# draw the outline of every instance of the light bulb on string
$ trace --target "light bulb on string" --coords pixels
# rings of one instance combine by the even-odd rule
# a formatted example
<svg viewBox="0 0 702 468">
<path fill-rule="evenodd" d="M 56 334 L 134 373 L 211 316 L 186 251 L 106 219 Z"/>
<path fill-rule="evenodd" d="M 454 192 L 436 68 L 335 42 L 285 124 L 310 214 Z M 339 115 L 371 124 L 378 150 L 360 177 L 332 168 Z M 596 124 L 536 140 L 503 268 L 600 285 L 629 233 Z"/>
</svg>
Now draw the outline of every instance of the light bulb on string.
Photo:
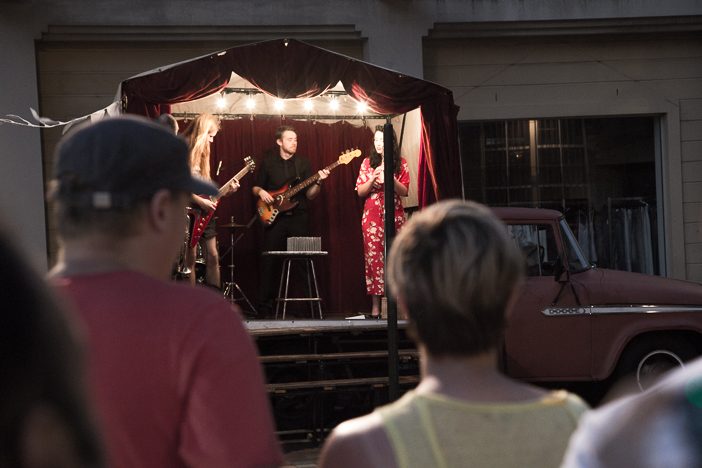
<svg viewBox="0 0 702 468">
<path fill-rule="evenodd" d="M 255 100 L 253 96 L 250 95 L 246 98 L 245 105 L 247 109 L 247 110 L 251 111 L 255 108 L 256 104 Z"/>
<path fill-rule="evenodd" d="M 225 96 L 221 94 L 217 99 L 216 104 L 217 108 L 220 109 L 220 110 L 225 108 L 226 106 L 226 101 L 224 97 Z"/>
</svg>

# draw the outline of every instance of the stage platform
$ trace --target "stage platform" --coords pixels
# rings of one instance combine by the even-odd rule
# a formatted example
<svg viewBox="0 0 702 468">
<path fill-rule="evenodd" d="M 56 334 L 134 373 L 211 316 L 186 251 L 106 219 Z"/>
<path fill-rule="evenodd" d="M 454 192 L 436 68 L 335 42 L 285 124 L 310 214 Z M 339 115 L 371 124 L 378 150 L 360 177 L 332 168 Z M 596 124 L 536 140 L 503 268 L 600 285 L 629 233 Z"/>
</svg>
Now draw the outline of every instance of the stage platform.
<svg viewBox="0 0 702 468">
<path fill-rule="evenodd" d="M 279 437 L 286 451 L 317 447 L 335 425 L 344 420 L 368 413 L 378 406 L 388 402 L 388 364 L 391 357 L 388 351 L 387 321 L 375 319 L 327 319 L 321 320 L 296 319 L 292 320 L 247 320 L 246 326 L 257 345 L 276 422 Z M 407 321 L 398 321 L 398 389 L 403 392 L 415 386 L 419 379 L 418 352 L 406 335 Z"/>
<path fill-rule="evenodd" d="M 253 336 L 272 334 L 290 334 L 299 333 L 322 332 L 327 331 L 329 332 L 351 330 L 380 330 L 387 329 L 387 320 L 383 319 L 316 319 L 262 320 L 251 319 L 245 322 L 247 328 Z M 404 320 L 398 320 L 398 329 L 404 329 L 407 322 Z"/>
</svg>

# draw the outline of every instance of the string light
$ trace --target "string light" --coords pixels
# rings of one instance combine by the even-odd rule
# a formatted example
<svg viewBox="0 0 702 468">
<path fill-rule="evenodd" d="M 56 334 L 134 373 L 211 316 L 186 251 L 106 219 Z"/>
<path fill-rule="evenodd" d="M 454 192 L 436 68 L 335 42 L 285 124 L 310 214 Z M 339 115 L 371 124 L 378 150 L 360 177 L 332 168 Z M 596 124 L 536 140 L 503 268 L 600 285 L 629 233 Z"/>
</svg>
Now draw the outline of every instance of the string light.
<svg viewBox="0 0 702 468">
<path fill-rule="evenodd" d="M 226 101 L 223 95 L 219 95 L 221 96 L 218 99 L 217 97 L 216 105 L 218 109 L 224 109 L 226 105 Z"/>
<path fill-rule="evenodd" d="M 320 119 L 348 119 L 385 118 L 389 116 L 378 114 L 372 110 L 366 101 L 357 100 L 341 90 L 329 90 L 314 98 L 290 99 L 284 99 L 271 96 L 264 96 L 260 99 L 256 96 L 266 94 L 255 87 L 237 88 L 231 87 L 219 91 L 213 102 L 218 114 L 225 115 L 229 118 L 253 117 L 258 113 L 283 116 L 301 119 L 309 119 L 313 117 Z M 227 100 L 227 94 L 236 93 L 243 96 L 231 102 Z"/>
</svg>

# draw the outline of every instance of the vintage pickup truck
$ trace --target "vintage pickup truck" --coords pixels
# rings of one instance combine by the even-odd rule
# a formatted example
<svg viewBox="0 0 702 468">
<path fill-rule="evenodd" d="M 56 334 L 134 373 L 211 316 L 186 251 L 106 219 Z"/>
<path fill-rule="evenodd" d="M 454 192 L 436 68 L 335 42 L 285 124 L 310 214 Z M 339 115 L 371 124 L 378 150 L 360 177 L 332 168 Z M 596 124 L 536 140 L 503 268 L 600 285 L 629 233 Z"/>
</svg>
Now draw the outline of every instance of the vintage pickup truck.
<svg viewBox="0 0 702 468">
<path fill-rule="evenodd" d="M 508 318 L 502 353 L 502 364 L 506 373 L 513 377 L 533 381 L 602 381 L 633 373 L 639 388 L 649 385 L 647 379 L 702 353 L 702 285 L 695 283 L 642 274 L 597 268 L 584 257 L 572 232 L 561 214 L 553 210 L 522 208 L 495 208 L 494 212 L 505 222 L 513 237 L 525 255 L 527 278 L 519 299 Z"/>
<path fill-rule="evenodd" d="M 562 215 L 557 211 L 527 208 L 494 208 L 524 254 L 527 277 L 515 306 L 509 313 L 499 361 L 503 371 L 512 377 L 545 385 L 580 382 L 609 388 L 618 378 L 633 374 L 635 384 L 644 389 L 655 376 L 702 353 L 702 285 L 654 276 L 596 268 L 586 259 Z M 319 443 L 333 426 L 342 420 L 368 412 L 387 400 L 388 371 L 387 330 L 385 321 L 369 320 L 292 321 L 249 322 L 249 328 L 258 343 L 281 440 Z M 399 322 L 399 391 L 411 388 L 418 380 L 417 352 L 404 333 L 404 322 Z"/>
</svg>

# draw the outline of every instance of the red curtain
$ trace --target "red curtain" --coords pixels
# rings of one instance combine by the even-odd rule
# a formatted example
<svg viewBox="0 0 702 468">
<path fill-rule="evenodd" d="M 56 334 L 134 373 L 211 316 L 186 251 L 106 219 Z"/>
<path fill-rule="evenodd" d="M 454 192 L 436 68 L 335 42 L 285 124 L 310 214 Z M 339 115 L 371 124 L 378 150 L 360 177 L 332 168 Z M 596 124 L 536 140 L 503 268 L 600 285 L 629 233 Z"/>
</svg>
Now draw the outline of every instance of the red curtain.
<svg viewBox="0 0 702 468">
<path fill-rule="evenodd" d="M 457 121 L 458 107 L 454 105 L 451 91 L 433 83 L 405 75 L 294 40 L 274 40 L 229 49 L 221 59 L 228 62 L 231 70 L 268 94 L 283 98 L 310 97 L 319 95 L 341 81 L 345 90 L 357 100 L 366 102 L 375 111 L 384 114 L 401 114 L 420 107 L 422 115 L 422 152 L 419 159 L 418 199 L 420 207 L 443 198 L 458 197 L 462 195 L 458 144 Z"/>
<path fill-rule="evenodd" d="M 324 184 L 320 195 L 309 203 L 311 235 L 322 237 L 322 248 L 330 254 L 316 260 L 317 274 L 325 313 L 329 315 L 345 316 L 366 312 L 370 309 L 370 301 L 365 291 L 362 237 L 360 221 L 363 203 L 354 190 L 355 183 L 362 160 L 370 151 L 373 135 L 369 128 L 357 127 L 345 122 L 330 124 L 272 119 L 223 120 L 221 129 L 214 140 L 211 157 L 213 174 L 221 161 L 220 173 L 214 177 L 219 184 L 223 184 L 243 167 L 243 157 L 252 156 L 257 163 L 267 150 L 276 149 L 274 133 L 280 124 L 293 125 L 298 135 L 298 153 L 310 159 L 314 171 L 337 161 L 341 153 L 349 149 L 360 148 L 363 154 L 346 165 L 338 165 Z M 229 265 L 234 264 L 233 277 L 255 306 L 258 296 L 259 261 L 262 244 L 263 227 L 256 217 L 250 228 L 217 228 L 223 280 L 228 281 L 230 277 Z M 235 193 L 220 200 L 216 213 L 218 226 L 229 223 L 246 224 L 255 216 L 255 197 L 251 194 L 255 175 L 249 173 L 241 181 L 241 188 Z M 234 236 L 233 263 L 229 251 Z M 298 307 L 299 313 L 304 313 L 306 309 Z"/>
<path fill-rule="evenodd" d="M 281 39 L 239 46 L 170 67 L 158 72 L 129 79 L 122 83 L 122 95 L 126 111 L 154 117 L 167 110 L 170 104 L 192 100 L 208 95 L 225 87 L 233 71 L 266 93 L 283 98 L 317 96 L 341 81 L 346 91 L 355 98 L 366 101 L 372 109 L 382 113 L 399 114 L 420 107 L 422 115 L 422 153 L 419 160 L 418 198 L 421 206 L 443 198 L 458 197 L 462 195 L 456 116 L 459 109 L 454 105 L 451 91 L 433 83 L 395 72 L 292 39 Z"/>
<path fill-rule="evenodd" d="M 122 99 L 124 112 L 139 114 L 154 118 L 164 113 L 169 113 L 171 104 L 190 101 L 207 96 L 224 88 L 229 81 L 232 72 L 226 69 L 226 63 L 216 53 L 161 70 L 157 73 L 131 79 L 121 83 Z"/>
</svg>

